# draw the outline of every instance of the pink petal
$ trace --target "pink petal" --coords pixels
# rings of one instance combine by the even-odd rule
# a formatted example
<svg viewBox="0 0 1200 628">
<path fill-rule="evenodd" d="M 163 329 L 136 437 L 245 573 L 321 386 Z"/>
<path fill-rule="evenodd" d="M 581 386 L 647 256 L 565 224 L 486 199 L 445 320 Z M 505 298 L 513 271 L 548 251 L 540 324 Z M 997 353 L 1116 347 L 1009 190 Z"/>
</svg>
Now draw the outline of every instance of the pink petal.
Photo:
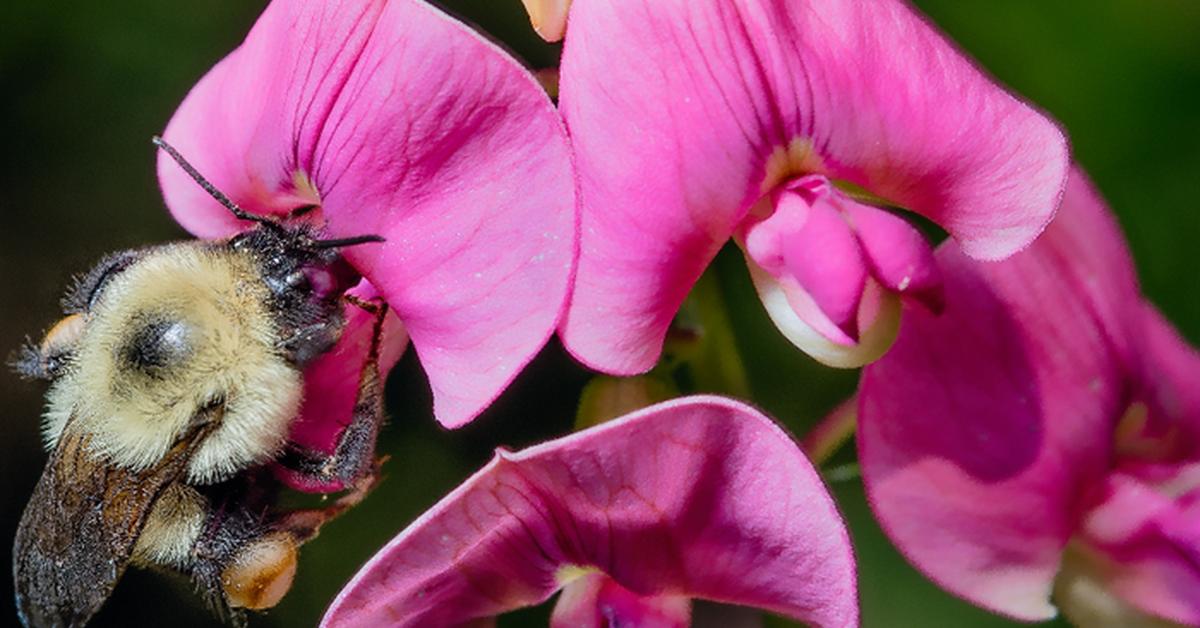
<svg viewBox="0 0 1200 628">
<path fill-rule="evenodd" d="M 945 588 L 989 609 L 1029 621 L 1053 616 L 1048 598 L 1064 545 L 1074 532 L 1079 494 L 1102 480 L 1110 459 L 1114 426 L 1127 404 L 1120 319 L 1107 317 L 1122 303 L 1136 303 L 1136 287 L 1122 242 L 1103 206 L 1078 176 L 1056 220 L 1030 249 L 1000 263 L 978 263 L 967 258 L 951 243 L 937 253 L 946 281 L 946 309 L 941 316 L 909 307 L 898 340 L 888 354 L 865 370 L 860 393 L 860 457 L 872 507 L 892 539 L 915 565 Z"/>
<path fill-rule="evenodd" d="M 857 239 L 837 209 L 825 198 L 817 198 L 811 205 L 807 220 L 800 229 L 783 237 L 783 256 L 786 267 L 802 289 L 810 295 L 825 316 L 852 342 L 858 339 L 858 311 L 867 279 L 867 271 Z"/>
<path fill-rule="evenodd" d="M 1085 517 L 1082 539 L 1087 551 L 1098 553 L 1092 559 L 1096 576 L 1107 590 L 1143 612 L 1186 625 L 1200 625 L 1200 531 L 1200 489 L 1178 498 L 1168 496 L 1127 476 L 1116 475 L 1105 485 L 1102 503 Z"/>
<path fill-rule="evenodd" d="M 545 601 L 564 583 L 560 578 L 579 568 L 596 568 L 639 596 L 675 594 L 761 607 L 821 626 L 855 626 L 857 614 L 852 557 L 843 523 L 817 475 L 789 437 L 764 416 L 741 403 L 714 397 L 693 397 L 664 403 L 561 439 L 514 454 L 501 451 L 491 463 L 422 516 L 378 553 L 336 598 L 322 625 L 451 625 Z"/>
<path fill-rule="evenodd" d="M 335 347 L 308 366 L 304 373 L 304 399 L 299 417 L 292 426 L 288 441 L 315 451 L 333 454 L 339 438 L 351 420 L 361 371 L 366 362 L 374 327 L 374 316 L 355 305 L 346 305 L 347 325 Z M 389 312 L 383 326 L 378 363 L 382 382 L 401 357 L 408 343 L 408 337 L 399 319 Z M 307 492 L 336 492 L 345 488 L 340 482 L 327 484 L 316 482 L 312 478 L 282 467 L 276 467 L 276 475 L 291 488 Z M 374 299 L 378 293 L 365 281 L 349 293 L 366 300 Z"/>
<path fill-rule="evenodd" d="M 1052 237 L 1039 239 L 1048 241 L 1039 255 L 1053 271 L 1063 276 L 1091 307 L 1094 325 L 1130 363 L 1141 349 L 1131 344 L 1138 334 L 1139 319 L 1131 313 L 1142 301 L 1132 257 L 1115 216 L 1085 173 L 1080 168 L 1072 168 Z"/>
<path fill-rule="evenodd" d="M 1139 360 L 1138 367 L 1139 396 L 1149 407 L 1148 436 L 1155 436 L 1172 441 L 1176 461 L 1200 462 L 1200 384 L 1197 379 L 1200 375 L 1200 351 L 1188 344 L 1170 322 L 1151 304 L 1143 302 L 1139 309 L 1140 334 L 1132 351 Z"/>
<path fill-rule="evenodd" d="M 611 626 L 634 626 L 650 628 L 686 628 L 690 625 L 691 607 L 690 600 L 685 597 L 667 595 L 653 596 L 642 596 L 622 587 L 611 578 L 598 572 L 581 576 L 566 585 L 555 606 L 550 625 L 554 628 L 607 628 Z"/>
<path fill-rule="evenodd" d="M 575 244 L 573 181 L 565 131 L 551 103 L 529 73 L 491 43 L 421 1 L 313 2 L 274 0 L 241 46 L 197 84 L 169 125 L 164 136 L 233 199 L 254 212 L 277 213 L 318 201 L 330 237 L 372 233 L 387 237 L 386 244 L 347 249 L 346 256 L 383 294 L 408 329 L 434 390 L 436 416 L 448 427 L 467 423 L 494 398 L 547 340 L 565 303 Z M 184 226 L 201 236 L 227 235 L 238 226 L 168 160 L 159 159 L 159 175 L 169 207 Z"/>
<path fill-rule="evenodd" d="M 902 294 L 911 295 L 934 312 L 940 311 L 944 304 L 940 274 L 932 247 L 920 232 L 903 218 L 884 210 L 845 199 L 841 204 L 842 209 L 850 216 L 856 234 L 871 267 L 871 275 L 889 290 Z"/>
<path fill-rule="evenodd" d="M 1067 146 L 1061 133 L 1051 122 L 995 85 L 902 1 L 665 0 L 616 2 L 581 0 L 572 6 L 562 65 L 561 107 L 571 130 L 580 176 L 583 230 L 580 264 L 574 300 L 562 330 L 567 347 L 587 363 L 619 374 L 647 370 L 657 358 L 667 325 L 690 287 L 751 206 L 767 190 L 789 177 L 815 173 L 854 183 L 883 198 L 924 214 L 945 227 L 973 257 L 1001 258 L 1025 246 L 1050 222 L 1067 174 Z"/>
<path fill-rule="evenodd" d="M 858 241 L 832 200 L 828 189 L 814 197 L 789 189 L 773 195 L 773 211 L 768 217 L 749 226 L 745 234 L 745 249 L 748 257 L 782 283 L 795 285 L 806 296 L 793 305 L 797 315 L 836 344 L 853 345 L 858 339 L 858 313 L 867 279 L 867 271 Z"/>
</svg>

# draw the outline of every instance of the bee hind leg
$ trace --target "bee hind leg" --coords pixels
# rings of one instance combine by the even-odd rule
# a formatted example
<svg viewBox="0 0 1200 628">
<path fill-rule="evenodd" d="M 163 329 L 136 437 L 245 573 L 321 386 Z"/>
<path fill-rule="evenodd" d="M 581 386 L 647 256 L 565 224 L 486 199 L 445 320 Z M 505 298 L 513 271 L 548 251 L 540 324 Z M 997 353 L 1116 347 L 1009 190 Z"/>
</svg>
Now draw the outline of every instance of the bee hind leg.
<svg viewBox="0 0 1200 628">
<path fill-rule="evenodd" d="M 193 545 L 192 562 L 188 571 L 198 588 L 218 615 L 239 628 L 246 626 L 246 610 L 259 611 L 275 607 L 291 588 L 297 570 L 299 547 L 317 536 L 321 526 L 360 502 L 378 482 L 378 474 L 371 474 L 356 481 L 347 493 L 325 508 L 266 513 L 261 506 L 234 506 L 232 512 L 218 509 L 209 514 L 206 533 Z"/>
</svg>

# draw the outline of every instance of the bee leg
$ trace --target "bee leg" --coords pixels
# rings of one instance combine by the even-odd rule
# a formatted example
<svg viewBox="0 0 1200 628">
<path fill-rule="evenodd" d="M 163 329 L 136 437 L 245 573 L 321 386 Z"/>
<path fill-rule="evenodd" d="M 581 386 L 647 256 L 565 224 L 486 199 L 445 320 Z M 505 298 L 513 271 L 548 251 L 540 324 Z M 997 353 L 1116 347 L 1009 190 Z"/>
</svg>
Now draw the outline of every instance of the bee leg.
<svg viewBox="0 0 1200 628">
<path fill-rule="evenodd" d="M 327 507 L 270 513 L 271 492 L 263 493 L 251 482 L 236 483 L 207 515 L 204 532 L 191 548 L 192 563 L 186 570 L 217 613 L 237 626 L 245 626 L 245 610 L 263 610 L 276 606 L 291 587 L 297 569 L 299 547 L 316 536 L 323 525 L 359 503 L 377 485 L 380 476 L 377 471 L 356 479 L 347 492 Z"/>
<path fill-rule="evenodd" d="M 190 563 L 184 567 L 212 610 L 236 626 L 246 626 L 244 609 L 260 609 L 272 606 L 279 601 L 290 586 L 295 570 L 297 545 L 288 534 L 276 531 L 267 519 L 267 504 L 273 500 L 273 491 L 262 491 L 247 475 L 212 489 L 213 494 L 207 496 L 205 517 L 201 533 L 190 550 Z"/>
<path fill-rule="evenodd" d="M 279 461 L 284 466 L 308 476 L 322 484 L 340 483 L 349 486 L 362 478 L 373 475 L 375 467 L 375 444 L 383 419 L 383 384 L 379 366 L 379 353 L 383 324 L 388 308 L 387 303 L 362 300 L 351 296 L 345 296 L 349 302 L 374 315 L 371 339 L 366 358 L 359 374 L 358 386 L 350 423 L 344 428 L 332 453 L 320 452 L 294 445 L 286 450 Z"/>
<path fill-rule="evenodd" d="M 279 344 L 280 349 L 287 355 L 291 362 L 301 367 L 306 366 L 332 348 L 336 343 L 341 330 L 341 326 L 326 322 L 322 322 L 293 330 L 292 334 Z"/>
<path fill-rule="evenodd" d="M 317 536 L 322 526 L 358 504 L 378 485 L 383 476 L 379 473 L 380 466 L 388 459 L 383 456 L 372 468 L 371 472 L 360 477 L 347 487 L 347 491 L 330 505 L 322 508 L 296 510 L 283 513 L 274 524 L 275 528 L 289 533 L 297 545 L 308 542 Z"/>
</svg>

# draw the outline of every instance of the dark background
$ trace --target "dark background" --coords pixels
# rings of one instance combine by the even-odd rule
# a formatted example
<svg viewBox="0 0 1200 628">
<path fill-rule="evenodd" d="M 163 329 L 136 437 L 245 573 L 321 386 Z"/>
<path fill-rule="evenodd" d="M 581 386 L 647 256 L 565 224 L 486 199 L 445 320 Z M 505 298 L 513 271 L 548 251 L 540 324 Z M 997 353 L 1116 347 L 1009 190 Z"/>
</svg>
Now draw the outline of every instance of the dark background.
<svg viewBox="0 0 1200 628">
<path fill-rule="evenodd" d="M 58 315 L 57 302 L 68 278 L 109 251 L 186 236 L 163 209 L 154 174 L 150 136 L 159 131 L 195 80 L 239 42 L 262 7 L 262 2 L 126 0 L 116 3 L 7 0 L 0 21 L 0 358 L 30 335 L 36 337 Z M 1117 210 L 1134 251 L 1146 292 L 1194 343 L 1200 340 L 1200 282 L 1196 279 L 1200 207 L 1200 3 L 1193 0 L 926 0 L 916 3 L 994 75 L 1050 112 L 1067 126 L 1076 154 Z M 391 420 L 379 448 L 392 455 L 387 482 L 360 507 L 326 528 L 319 540 L 304 548 L 296 585 L 279 607 L 252 620 L 252 626 L 313 625 L 335 593 L 371 553 L 486 460 L 495 445 L 521 447 L 568 431 L 580 388 L 589 376 L 552 344 L 483 418 L 456 433 L 444 432 L 432 421 L 427 383 L 411 351 L 390 379 L 387 398 Z M 740 256 L 726 251 L 713 270 L 725 292 L 756 400 L 799 434 L 853 388 L 856 373 L 821 369 L 785 342 L 768 322 L 750 286 Z M 856 539 L 865 626 L 1013 626 L 942 593 L 909 568 L 872 523 L 857 479 L 832 483 Z M 0 373 L 0 544 L 7 565 L 9 540 L 45 459 L 37 434 L 43 387 Z M 215 622 L 182 581 L 131 570 L 94 625 L 211 625 Z M 445 5 L 494 35 L 535 67 L 554 65 L 558 48 L 541 44 L 528 27 L 518 0 L 459 0 Z M 1 578 L 0 624 L 14 620 L 9 579 Z M 544 625 L 545 609 L 506 617 L 509 625 Z"/>
</svg>

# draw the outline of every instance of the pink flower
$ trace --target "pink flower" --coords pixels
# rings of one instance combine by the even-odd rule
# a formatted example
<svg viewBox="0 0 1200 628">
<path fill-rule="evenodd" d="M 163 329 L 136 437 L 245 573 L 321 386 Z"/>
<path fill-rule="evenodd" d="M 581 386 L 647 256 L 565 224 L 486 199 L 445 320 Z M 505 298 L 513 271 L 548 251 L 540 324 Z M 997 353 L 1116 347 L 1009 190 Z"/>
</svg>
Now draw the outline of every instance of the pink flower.
<svg viewBox="0 0 1200 628">
<path fill-rule="evenodd" d="M 304 218 L 320 224 L 329 238 L 377 233 L 387 242 L 343 249 L 345 257 L 369 282 L 361 290 L 385 298 L 394 314 L 384 338 L 383 367 L 391 367 L 411 339 L 431 382 L 436 418 L 447 427 L 461 426 L 476 417 L 508 384 L 552 334 L 566 300 L 576 245 L 573 176 L 564 127 L 552 104 L 530 74 L 504 52 L 463 25 L 417 0 L 313 2 L 274 0 L 242 44 L 194 86 L 163 135 L 220 189 L 248 211 L 282 217 L 302 206 L 320 206 Z M 357 372 L 366 350 L 368 318 L 350 313 L 351 325 L 341 344 L 309 370 L 307 404 L 292 440 L 317 448 L 330 446 L 350 412 Z M 244 228 L 163 155 L 158 171 L 169 208 L 184 227 L 201 237 L 225 237 Z"/>
<path fill-rule="evenodd" d="M 571 133 L 579 172 L 582 215 L 581 252 L 574 296 L 561 330 L 567 348 L 586 364 L 617 375 L 643 372 L 656 362 L 670 321 L 701 272 L 731 236 L 742 246 L 756 286 L 773 321 L 792 342 L 828 364 L 852 367 L 877 358 L 894 339 L 901 295 L 938 305 L 939 278 L 929 247 L 913 227 L 882 206 L 896 205 L 922 214 L 944 227 L 971 257 L 1001 259 L 1028 245 L 1050 220 L 1061 194 L 1068 166 L 1066 141 L 1053 123 L 991 82 L 905 3 L 895 0 L 578 0 L 571 4 L 561 71 L 561 107 Z M 530 2 L 552 14 L 562 3 Z"/>
<path fill-rule="evenodd" d="M 1073 174 L 1058 217 L 1030 249 L 1000 263 L 976 263 L 951 244 L 937 251 L 945 277 L 946 307 L 940 318 L 912 308 L 891 352 L 865 370 L 859 397 L 860 458 L 871 503 L 888 534 L 913 563 L 946 589 L 986 608 L 1024 620 L 1047 619 L 1057 612 L 1050 598 L 1073 620 L 1089 625 L 1134 625 L 1151 617 L 1200 626 L 1200 357 L 1139 294 L 1131 259 L 1113 217 L 1081 173 Z"/>
<path fill-rule="evenodd" d="M 500 449 L 493 460 L 395 538 L 364 567 L 337 597 L 321 625 L 455 626 L 544 601 L 561 588 L 552 626 L 640 625 L 687 626 L 691 597 L 763 608 L 823 627 L 856 625 L 857 611 L 853 558 L 844 524 L 817 474 L 789 436 L 763 415 L 741 403 L 716 397 L 692 397 L 663 403 L 584 431 L 513 454 Z"/>
</svg>

